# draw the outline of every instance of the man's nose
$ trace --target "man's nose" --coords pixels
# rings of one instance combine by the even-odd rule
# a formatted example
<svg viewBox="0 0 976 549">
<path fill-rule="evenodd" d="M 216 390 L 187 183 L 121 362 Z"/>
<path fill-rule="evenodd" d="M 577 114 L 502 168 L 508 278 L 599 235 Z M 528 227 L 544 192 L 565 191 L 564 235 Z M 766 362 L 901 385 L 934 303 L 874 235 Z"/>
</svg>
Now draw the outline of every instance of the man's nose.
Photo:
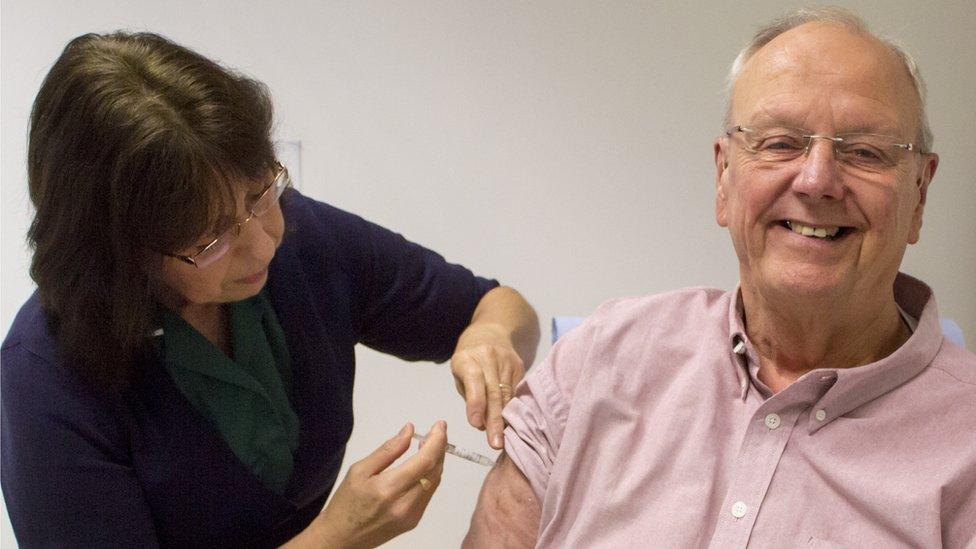
<svg viewBox="0 0 976 549">
<path fill-rule="evenodd" d="M 794 191 L 806 198 L 817 200 L 822 199 L 841 199 L 844 195 L 845 189 L 835 153 L 835 144 L 831 139 L 814 136 L 811 140 L 804 156 L 800 159 L 802 163 L 799 172 L 795 178 L 792 187 Z"/>
</svg>

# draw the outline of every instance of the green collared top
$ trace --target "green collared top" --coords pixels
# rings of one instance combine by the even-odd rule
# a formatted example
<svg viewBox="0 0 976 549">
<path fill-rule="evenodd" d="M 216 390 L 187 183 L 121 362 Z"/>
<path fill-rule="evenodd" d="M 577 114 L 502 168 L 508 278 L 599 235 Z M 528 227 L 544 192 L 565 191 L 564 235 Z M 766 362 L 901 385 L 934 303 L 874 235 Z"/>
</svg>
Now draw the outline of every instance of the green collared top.
<svg viewBox="0 0 976 549">
<path fill-rule="evenodd" d="M 293 470 L 293 457 L 298 445 L 299 421 L 290 404 L 291 382 L 290 360 L 283 331 L 265 293 L 261 292 L 253 298 L 228 304 L 233 346 L 233 359 L 226 355 L 178 315 L 164 309 L 161 320 L 163 330 L 160 351 L 164 366 L 181 392 L 198 411 L 211 421 L 239 460 L 276 494 L 282 495 Z"/>
</svg>

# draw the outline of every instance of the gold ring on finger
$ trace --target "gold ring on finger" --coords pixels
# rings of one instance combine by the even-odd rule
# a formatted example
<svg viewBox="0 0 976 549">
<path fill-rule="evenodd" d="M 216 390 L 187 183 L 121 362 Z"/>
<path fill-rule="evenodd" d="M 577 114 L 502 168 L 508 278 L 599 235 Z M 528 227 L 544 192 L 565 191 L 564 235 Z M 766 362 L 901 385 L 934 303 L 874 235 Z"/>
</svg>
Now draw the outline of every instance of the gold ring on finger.
<svg viewBox="0 0 976 549">
<path fill-rule="evenodd" d="M 425 478 L 421 477 L 418 482 L 419 482 L 421 486 L 425 491 L 429 490 L 431 485 L 431 481 Z"/>
<path fill-rule="evenodd" d="M 498 383 L 498 388 L 501 390 L 511 390 L 511 385 L 503 383 Z"/>
</svg>

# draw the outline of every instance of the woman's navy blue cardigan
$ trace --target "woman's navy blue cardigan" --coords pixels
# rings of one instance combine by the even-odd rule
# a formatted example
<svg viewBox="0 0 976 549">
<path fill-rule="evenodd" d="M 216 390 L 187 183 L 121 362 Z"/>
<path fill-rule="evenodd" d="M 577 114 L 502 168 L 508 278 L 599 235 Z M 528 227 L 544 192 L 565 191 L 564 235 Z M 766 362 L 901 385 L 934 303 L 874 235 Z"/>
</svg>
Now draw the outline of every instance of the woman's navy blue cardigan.
<svg viewBox="0 0 976 549">
<path fill-rule="evenodd" d="M 0 425 L 3 495 L 20 546 L 107 547 L 273 546 L 284 542 L 306 527 L 321 509 L 335 482 L 353 424 L 352 400 L 356 343 L 409 360 L 444 361 L 450 357 L 480 298 L 498 283 L 484 279 L 391 231 L 290 190 L 282 200 L 287 233 L 268 270 L 271 300 L 286 335 L 293 371 L 292 405 L 300 421 L 300 437 L 293 474 L 283 496 L 269 490 L 241 464 L 213 426 L 188 403 L 156 360 L 136 364 L 136 381 L 121 395 L 98 391 L 59 351 L 59 346 L 35 294 L 22 306 L 2 347 Z"/>
</svg>

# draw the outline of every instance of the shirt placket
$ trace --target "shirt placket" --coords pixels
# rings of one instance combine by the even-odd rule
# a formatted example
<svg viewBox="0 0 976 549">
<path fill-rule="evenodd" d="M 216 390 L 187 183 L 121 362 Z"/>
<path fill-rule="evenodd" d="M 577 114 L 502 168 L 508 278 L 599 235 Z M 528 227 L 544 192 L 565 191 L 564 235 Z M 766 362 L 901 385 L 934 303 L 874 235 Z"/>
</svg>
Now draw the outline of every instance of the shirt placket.
<svg viewBox="0 0 976 549">
<path fill-rule="evenodd" d="M 786 446 L 796 429 L 803 427 L 797 425 L 798 418 L 818 397 L 817 388 L 808 383 L 799 381 L 763 402 L 751 416 L 737 456 L 726 497 L 719 512 L 713 535 L 709 546 L 717 548 L 746 547 L 772 480 Z M 736 342 L 735 354 L 739 356 L 744 375 L 748 376 L 748 363 L 751 358 L 742 345 Z M 757 390 L 748 390 L 746 398 L 762 398 Z"/>
</svg>

